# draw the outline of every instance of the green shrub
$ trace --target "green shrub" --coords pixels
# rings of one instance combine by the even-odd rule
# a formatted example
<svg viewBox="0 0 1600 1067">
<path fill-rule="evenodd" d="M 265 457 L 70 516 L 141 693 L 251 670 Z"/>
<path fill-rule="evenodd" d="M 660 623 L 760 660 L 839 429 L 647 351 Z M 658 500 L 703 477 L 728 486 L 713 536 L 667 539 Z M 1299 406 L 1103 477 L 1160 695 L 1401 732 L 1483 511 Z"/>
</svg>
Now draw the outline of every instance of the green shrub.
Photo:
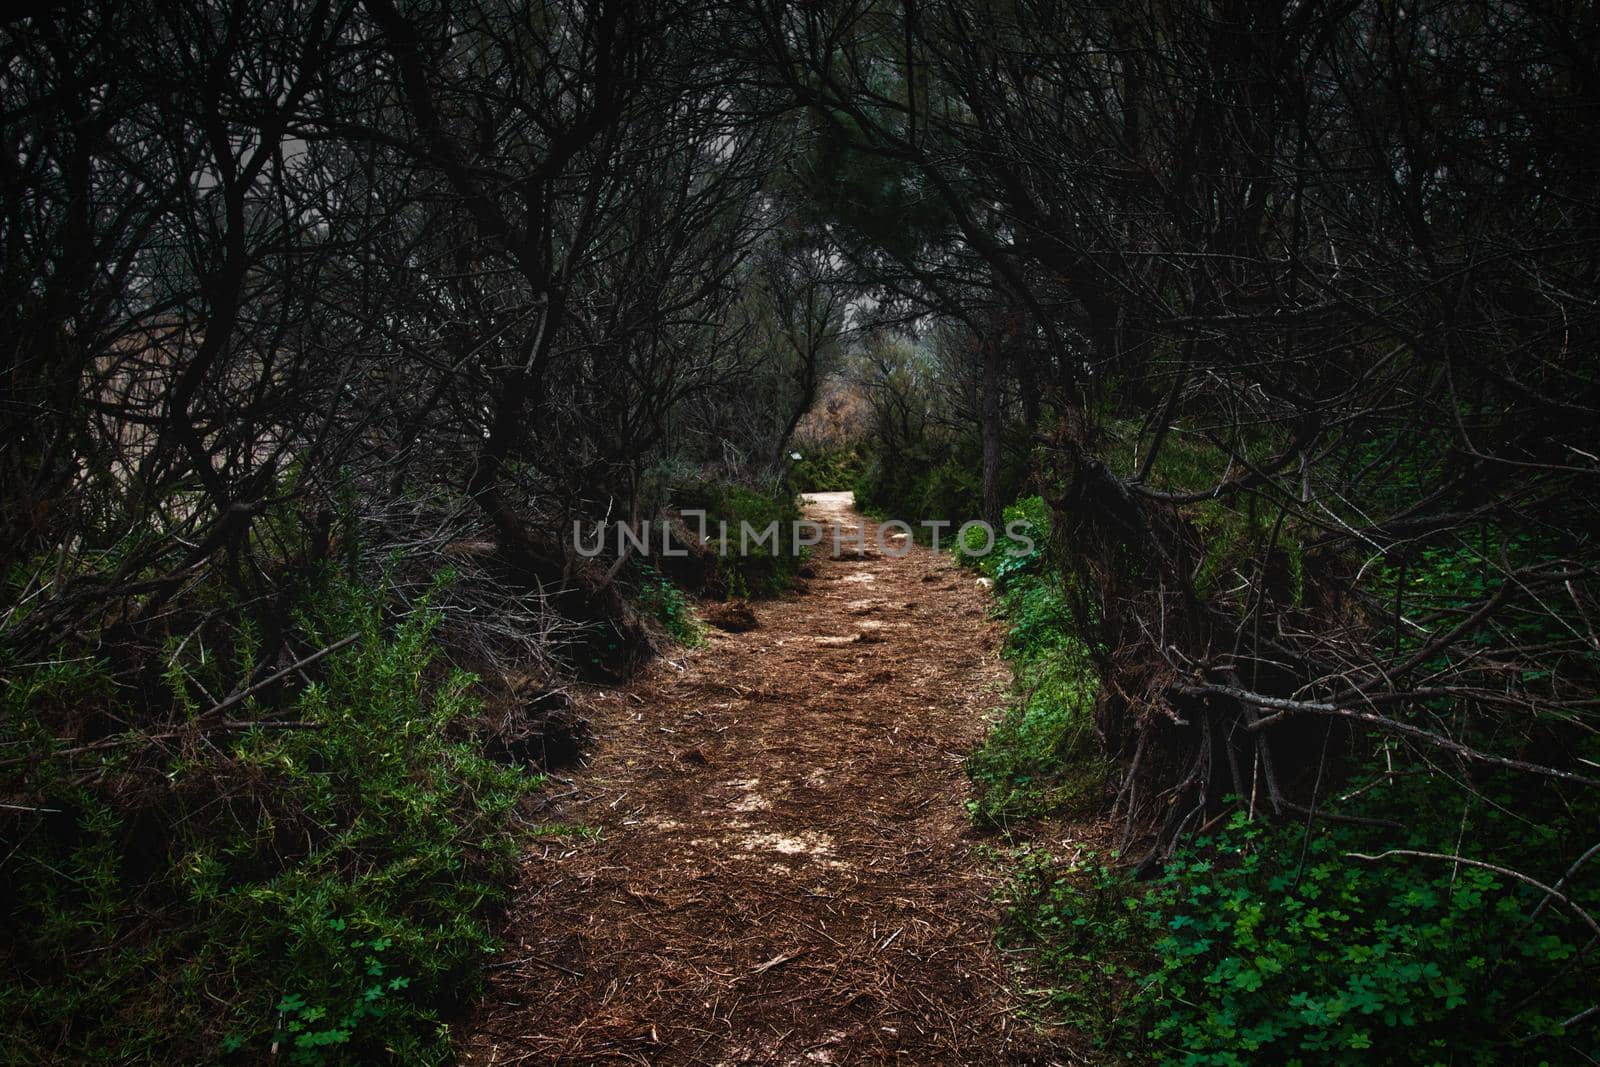
<svg viewBox="0 0 1600 1067">
<path fill-rule="evenodd" d="M 1004 510 L 1005 533 L 998 540 L 995 553 L 985 558 L 984 569 L 1005 590 L 1012 579 L 1040 573 L 1045 561 L 1045 549 L 1050 537 L 1051 524 L 1047 505 L 1040 496 L 1031 496 L 1019 500 Z M 1010 532 L 1019 523 L 1023 525 L 1018 529 L 1026 534 L 1031 543 L 1011 537 Z"/>
<path fill-rule="evenodd" d="M 789 481 L 795 490 L 802 493 L 850 490 L 858 481 L 865 469 L 866 462 L 858 446 L 810 449 L 797 447 L 802 459 L 793 462 L 789 470 Z"/>
<path fill-rule="evenodd" d="M 1021 849 L 1012 859 L 1004 892 L 1006 905 L 996 942 L 1003 948 L 1028 950 L 1039 979 L 1037 991 L 1048 997 L 1051 1014 L 1089 1033 L 1102 1049 L 1122 1048 L 1127 1059 L 1146 1058 L 1132 1052 L 1147 1047 L 1145 1029 L 1135 998 L 1138 984 L 1147 980 L 1160 962 L 1152 947 L 1160 933 L 1161 913 L 1147 902 L 1122 870 L 1091 856 L 1073 869 L 1063 869 L 1046 848 Z"/>
<path fill-rule="evenodd" d="M 1215 832 L 1186 844 L 1152 883 L 1137 883 L 1102 863 L 1059 873 L 1047 859 L 1031 854 L 1017 866 L 1003 941 L 1037 948 L 1039 964 L 1053 979 L 1055 1007 L 1110 1048 L 1139 1048 L 1154 1040 L 1160 1059 L 1187 1064 L 1305 1063 L 1528 1063 L 1576 1061 L 1597 1051 L 1593 1031 L 1564 1032 L 1562 1023 L 1592 1006 L 1596 966 L 1582 955 L 1589 931 L 1558 906 L 1536 912 L 1543 893 L 1482 868 L 1427 860 L 1356 861 L 1348 853 L 1381 851 L 1381 832 L 1366 826 L 1304 827 L 1249 820 L 1240 812 Z M 1531 855 L 1560 847 L 1558 834 L 1524 830 L 1521 848 Z M 1593 910 L 1600 881 L 1592 876 L 1565 890 Z M 1484 848 L 1510 830 L 1510 818 L 1485 815 Z M 1402 790 L 1376 810 L 1415 811 L 1415 796 Z M 1417 832 L 1407 844 L 1425 851 L 1441 844 Z"/>
<path fill-rule="evenodd" d="M 1386 559 L 1366 572 L 1365 589 L 1381 609 L 1379 616 L 1386 628 L 1383 638 L 1399 650 L 1417 649 L 1428 634 L 1412 624 L 1392 628 L 1394 606 L 1398 601 L 1405 616 L 1468 611 L 1482 601 L 1501 593 L 1507 570 L 1531 566 L 1542 560 L 1589 557 L 1593 552 L 1590 535 L 1572 539 L 1547 531 L 1512 531 L 1489 524 L 1480 524 L 1454 534 L 1447 543 L 1416 546 L 1404 561 Z M 1572 634 L 1567 623 L 1547 606 L 1512 596 L 1497 614 L 1498 630 L 1486 629 L 1476 634 L 1466 654 L 1475 657 L 1495 641 L 1509 636 L 1527 647 L 1549 646 Z M 1554 673 L 1584 672 L 1591 680 L 1600 669 L 1600 652 L 1569 651 L 1541 655 L 1538 673 L 1523 672 L 1522 683 L 1536 683 Z M 1444 657 L 1434 657 L 1424 663 L 1424 670 L 1434 671 L 1447 665 Z"/>
<path fill-rule="evenodd" d="M 1032 496 L 1019 500 L 1003 509 L 1002 527 L 994 532 L 994 541 L 988 552 L 983 551 L 989 537 L 980 526 L 966 527 L 961 544 L 954 545 L 957 561 L 995 579 L 997 591 L 1004 596 L 1012 580 L 1037 583 L 1044 569 L 1046 547 L 1051 527 L 1047 507 L 1040 496 Z M 1026 538 L 1010 536 L 1013 529 Z"/>
<path fill-rule="evenodd" d="M 902 450 L 880 449 L 869 454 L 852 486 L 858 504 L 869 513 L 918 523 L 923 520 L 942 520 L 957 523 L 982 516 L 981 454 L 975 439 L 962 438 L 953 442 L 923 441 L 913 448 Z M 1001 473 L 1000 488 L 1002 500 L 1017 496 L 1026 481 L 1028 470 L 1024 456 L 1007 452 Z"/>
<path fill-rule="evenodd" d="M 719 550 L 717 583 L 724 595 L 735 597 L 775 596 L 789 587 L 804 562 L 806 550 L 793 551 L 791 524 L 802 517 L 796 497 L 780 486 L 753 486 L 724 481 L 706 480 L 679 487 L 675 501 L 681 510 L 705 510 L 707 536 L 714 550 Z M 775 551 L 770 540 L 758 545 L 754 538 L 775 522 L 780 533 Z M 754 531 L 743 554 L 740 550 L 741 524 L 747 524 Z M 719 532 L 726 529 L 726 551 L 721 551 Z"/>
<path fill-rule="evenodd" d="M 975 792 L 968 811 L 980 823 L 997 827 L 1055 810 L 1087 807 L 1097 796 L 1106 770 L 1097 755 L 1091 713 L 1096 686 L 1089 664 L 1064 649 L 1051 660 L 1031 666 L 1018 675 L 1017 693 L 979 748 L 968 757 L 966 768 Z"/>
<path fill-rule="evenodd" d="M 1155 944 L 1162 961 L 1144 995 L 1153 1035 L 1193 1063 L 1241 1064 L 1267 1052 L 1308 1062 L 1368 1062 L 1375 1054 L 1413 1062 L 1502 1063 L 1558 1034 L 1560 1019 L 1588 1008 L 1592 991 L 1581 979 L 1583 967 L 1562 975 L 1579 950 L 1558 911 L 1534 923 L 1524 922 L 1539 897 L 1481 868 L 1405 862 L 1369 867 L 1343 857 L 1361 836 L 1337 829 L 1312 834 L 1301 863 L 1301 834 L 1295 829 L 1268 830 L 1238 815 L 1214 841 L 1200 841 L 1172 865 L 1151 895 L 1168 913 L 1166 936 Z M 1532 1004 L 1518 1004 L 1549 981 L 1557 984 Z"/>
<path fill-rule="evenodd" d="M 637 597 L 640 607 L 658 622 L 673 640 L 686 647 L 695 647 L 703 642 L 704 636 L 696 619 L 689 599 L 685 593 L 652 566 L 645 564 L 639 568 Z"/>
<path fill-rule="evenodd" d="M 321 648 L 353 633 L 357 640 L 317 664 L 318 679 L 277 708 L 249 699 L 232 712 L 239 719 L 274 724 L 233 731 L 203 731 L 159 746 L 131 733 L 90 763 L 64 752 L 35 765 L 27 791 L 54 823 L 24 838 L 8 862 L 16 890 L 6 918 L 15 935 L 0 1006 L 8 1021 L 5 1059 L 214 1061 L 232 1053 L 257 1061 L 276 1043 L 287 1062 L 437 1062 L 449 1052 L 441 1013 L 471 992 L 478 964 L 494 946 L 489 927 L 517 850 L 511 810 L 542 778 L 481 756 L 470 727 L 479 710 L 469 675 L 436 666 L 435 616 L 425 608 L 386 623 L 383 595 L 327 574 L 323 591 L 307 599 L 295 622 L 304 646 Z M 112 700 L 106 677 L 91 664 L 63 662 L 8 675 L 3 698 L 5 741 L 40 740 L 62 700 Z M 242 631 L 232 657 L 186 658 L 169 673 L 169 686 L 186 691 L 227 692 L 254 662 L 252 635 Z"/>
<path fill-rule="evenodd" d="M 1192 505 L 1189 516 L 1200 535 L 1205 554 L 1194 576 L 1194 591 L 1203 597 L 1218 595 L 1225 589 L 1239 585 L 1245 577 L 1254 577 L 1257 558 L 1271 545 L 1277 516 L 1275 510 L 1255 495 L 1247 494 L 1236 500 L 1225 501 L 1208 500 Z M 1304 596 L 1304 584 L 1302 546 L 1289 530 L 1279 525 L 1275 547 L 1284 557 L 1289 569 L 1288 600 L 1297 604 Z"/>
<path fill-rule="evenodd" d="M 1382 783 L 1330 812 L 1374 821 L 1338 823 L 1234 814 L 1212 832 L 1183 844 L 1152 882 L 1134 882 L 1113 857 L 1064 871 L 1043 851 L 1024 852 L 1014 866 L 1001 942 L 1031 949 L 1058 1014 L 1096 1037 L 1106 1056 L 1193 1064 L 1304 1063 L 1583 1063 L 1600 1055 L 1593 1023 L 1564 1028 L 1594 1005 L 1597 976 L 1590 928 L 1528 884 L 1482 867 L 1399 855 L 1371 863 L 1351 857 L 1397 849 L 1470 857 L 1555 883 L 1589 844 L 1600 814 L 1594 793 L 1478 770 L 1466 785 L 1377 738 L 1359 738 L 1330 764 L 1357 782 Z M 1074 628 L 1059 592 L 1032 563 L 999 559 L 978 564 L 995 577 L 1009 628 L 1006 647 L 1023 693 L 969 763 L 977 788 L 974 815 L 1000 824 L 1048 811 L 1074 774 L 1073 728 L 1093 688 L 1070 683 Z M 1362 580 L 1384 626 L 1398 597 L 1408 615 L 1462 614 L 1496 593 L 1507 567 L 1584 552 L 1587 545 L 1475 528 L 1442 544 L 1413 544 L 1409 559 L 1373 561 Z M 1202 594 L 1217 595 L 1260 555 L 1276 526 L 1276 510 L 1252 494 L 1201 502 L 1186 510 L 1208 548 L 1195 583 Z M 1510 635 L 1529 649 L 1561 640 L 1560 619 L 1512 598 L 1498 616 L 1499 628 L 1455 656 L 1477 656 Z M 1535 722 L 1511 724 L 1438 699 L 1426 704 L 1471 744 L 1504 752 L 1520 736 L 1543 740 Z M 1582 684 L 1593 676 L 1591 653 L 1574 651 L 1508 678 L 1496 656 L 1485 656 L 1481 669 L 1495 688 Z M 1192 488 L 1220 475 L 1225 457 L 1204 444 L 1175 438 L 1152 480 L 1160 486 Z M 1274 594 L 1301 603 L 1306 579 L 1294 528 L 1278 531 Z M 1600 911 L 1600 869 L 1581 868 L 1562 890 L 1591 914 Z M 1600 741 L 1575 733 L 1564 741 L 1580 759 L 1600 763 Z M 1411 627 L 1378 638 L 1402 651 L 1420 647 L 1427 634 Z M 1066 699 L 1051 696 L 1051 683 L 1066 671 Z M 1428 674 L 1448 665 L 1438 657 L 1419 668 Z"/>
<path fill-rule="evenodd" d="M 1005 523 L 1026 522 L 1033 546 L 1001 535 L 988 556 L 960 555 L 961 560 L 995 578 L 1000 611 L 1009 625 L 1003 651 L 1013 668 L 1013 696 L 1007 708 L 965 765 L 975 791 L 968 812 L 984 825 L 1001 825 L 1067 807 L 1080 807 L 1096 796 L 1106 770 L 1097 755 L 1091 716 L 1098 685 L 1086 648 L 1076 636 L 1058 578 L 1045 572 L 1043 560 L 1049 533 L 1048 513 L 1041 498 L 1030 496 L 1005 509 Z M 971 530 L 968 536 L 980 544 L 984 536 Z"/>
</svg>

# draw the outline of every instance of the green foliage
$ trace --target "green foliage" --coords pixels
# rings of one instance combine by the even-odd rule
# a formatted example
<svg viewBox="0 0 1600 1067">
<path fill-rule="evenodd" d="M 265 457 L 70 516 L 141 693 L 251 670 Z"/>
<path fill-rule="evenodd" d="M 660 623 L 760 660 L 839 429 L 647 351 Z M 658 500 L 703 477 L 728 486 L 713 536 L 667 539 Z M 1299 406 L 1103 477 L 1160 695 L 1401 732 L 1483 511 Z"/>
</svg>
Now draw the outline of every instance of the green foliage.
<svg viewBox="0 0 1600 1067">
<path fill-rule="evenodd" d="M 1036 496 L 1019 501 L 1005 510 L 1006 523 L 1025 522 L 1032 531 L 1033 547 L 1007 537 L 1000 538 L 989 555 L 960 557 L 996 579 L 1001 609 L 1009 625 L 1004 652 L 1014 667 L 1014 692 L 1010 704 L 965 765 L 975 790 L 968 811 L 982 825 L 1001 825 L 1065 807 L 1081 806 L 1095 794 L 1104 772 L 1096 757 L 1091 715 L 1098 684 L 1084 645 L 1075 636 L 1057 576 L 1047 574 L 1041 562 L 1049 528 L 1045 504 Z"/>
<path fill-rule="evenodd" d="M 873 454 L 851 487 L 859 504 L 872 512 L 909 521 L 938 520 L 961 522 L 981 515 L 982 487 L 975 458 L 965 456 L 940 456 L 936 448 L 927 445 L 914 452 L 883 451 Z"/>
<path fill-rule="evenodd" d="M 290 1046 L 289 1062 L 316 1063 L 325 1060 L 329 1051 L 348 1046 L 361 1030 L 371 1028 L 385 1018 L 392 1005 L 392 999 L 410 985 L 411 979 L 405 976 L 385 977 L 388 966 L 383 957 L 394 943 L 389 937 L 375 937 L 368 940 L 350 939 L 344 943 L 341 958 L 352 961 L 362 974 L 360 995 L 353 1000 L 333 998 L 337 1008 L 332 1011 L 324 1004 L 312 1003 L 300 992 L 286 994 L 276 1005 L 281 1027 L 273 1036 Z M 222 1040 L 223 1051 L 242 1052 L 250 1046 L 248 1036 L 231 1032 Z M 349 927 L 344 919 L 329 919 L 326 924 L 337 940 Z"/>
<path fill-rule="evenodd" d="M 736 597 L 758 597 L 778 595 L 791 584 L 805 560 L 805 550 L 793 551 L 790 525 L 802 517 L 796 497 L 785 488 L 770 486 L 752 486 L 726 481 L 706 480 L 679 487 L 676 505 L 683 510 L 705 510 L 708 539 L 717 554 L 717 583 L 725 595 Z M 756 539 L 775 523 L 778 531 L 777 546 L 774 550 L 771 538 L 758 544 Z M 752 531 L 741 553 L 741 531 L 746 523 Z M 726 551 L 722 550 L 720 531 L 726 530 Z"/>
<path fill-rule="evenodd" d="M 851 115 L 819 108 L 809 113 L 814 128 L 809 133 L 810 159 L 801 179 L 808 212 L 815 215 L 818 225 L 826 224 L 829 232 L 858 243 L 876 259 L 882 249 L 893 249 L 903 256 L 913 256 L 920 243 L 948 230 L 953 225 L 947 208 L 938 197 L 927 195 L 910 164 L 864 147 L 873 139 Z"/>
<path fill-rule="evenodd" d="M 865 459 L 857 445 L 809 449 L 799 448 L 802 458 L 792 463 L 789 472 L 790 483 L 799 492 L 825 492 L 848 490 L 857 484 L 865 469 Z"/>
<path fill-rule="evenodd" d="M 1048 660 L 1031 666 L 1018 677 L 1017 692 L 980 747 L 968 757 L 966 768 L 975 790 L 968 811 L 981 824 L 999 826 L 1062 808 L 1082 808 L 1096 799 L 1105 772 L 1096 755 L 1091 713 L 1096 686 L 1091 667 L 1072 651 L 1064 647 Z"/>
<path fill-rule="evenodd" d="M 1196 1008 L 1155 1018 L 1150 1032 L 1197 1063 L 1238 1064 L 1270 1048 L 1322 1062 L 1366 1062 L 1376 1049 L 1417 1061 L 1498 1063 L 1507 1057 L 1508 1036 L 1517 1035 L 1533 1042 L 1559 1033 L 1559 1018 L 1550 1014 L 1566 1006 L 1569 1015 L 1588 1006 L 1569 973 L 1564 996 L 1545 996 L 1520 1010 L 1515 1003 L 1540 987 L 1528 980 L 1555 976 L 1577 952 L 1557 922 L 1525 923 L 1537 899 L 1479 868 L 1408 864 L 1369 868 L 1341 858 L 1351 836 L 1336 832 L 1314 833 L 1300 866 L 1295 831 L 1267 831 L 1237 816 L 1215 843 L 1202 840 L 1170 867 L 1152 896 L 1169 910 L 1168 934 L 1155 944 L 1162 963 L 1145 995 L 1156 1003 L 1195 1004 Z"/>
<path fill-rule="evenodd" d="M 1146 480 L 1153 487 L 1176 492 L 1191 492 L 1212 489 L 1229 474 L 1230 460 L 1228 452 L 1218 445 L 1176 425 L 1167 435 Z M 1124 422 L 1111 428 L 1111 432 L 1131 443 L 1138 425 Z"/>
<path fill-rule="evenodd" d="M 1063 869 L 1047 849 L 1022 849 L 1012 858 L 1004 894 L 1006 908 L 996 941 L 1003 948 L 1031 950 L 1035 967 L 1045 979 L 1051 1013 L 1092 1034 L 1099 1046 L 1138 1048 L 1145 1044 L 1144 1025 L 1132 1001 L 1137 988 L 1160 963 L 1151 946 L 1160 933 L 1161 913 L 1149 904 L 1121 870 L 1092 857 L 1075 868 Z"/>
<path fill-rule="evenodd" d="M 673 640 L 686 647 L 696 647 L 705 641 L 701 628 L 695 617 L 691 603 L 685 593 L 652 566 L 645 564 L 639 567 L 637 599 L 641 608 L 658 622 Z"/>
<path fill-rule="evenodd" d="M 1251 588 L 1262 587 L 1283 605 L 1301 605 L 1305 594 L 1304 550 L 1296 522 L 1281 521 L 1276 508 L 1256 495 L 1248 493 L 1227 501 L 1205 500 L 1190 506 L 1189 517 L 1204 546 L 1204 556 L 1194 575 L 1194 591 L 1201 597 L 1222 595 L 1248 584 Z"/>
<path fill-rule="evenodd" d="M 1555 906 L 1533 915 L 1543 894 L 1484 869 L 1429 861 L 1361 863 L 1346 854 L 1382 848 L 1371 827 L 1305 828 L 1250 820 L 1238 812 L 1219 831 L 1186 844 L 1152 883 L 1137 883 L 1102 863 L 1058 873 L 1048 859 L 1029 855 L 1016 869 L 1003 937 L 1009 944 L 1035 946 L 1041 967 L 1056 980 L 1055 1007 L 1111 1049 L 1139 1047 L 1154 1039 L 1164 1060 L 1189 1064 L 1306 1063 L 1530 1063 L 1564 1061 L 1596 1052 L 1593 1035 L 1563 1032 L 1562 1021 L 1590 1007 L 1596 974 L 1580 953 L 1588 931 Z M 1398 811 L 1412 806 L 1403 792 L 1382 805 Z M 1597 885 L 1592 876 L 1580 892 L 1593 908 Z M 1414 833 L 1412 847 L 1439 844 Z M 1489 820 L 1494 832 L 1507 831 L 1500 817 Z"/>
<path fill-rule="evenodd" d="M 1371 752 L 1372 766 L 1354 766 L 1355 779 L 1382 783 L 1335 810 L 1376 822 L 1284 821 L 1235 814 L 1212 833 L 1184 843 L 1152 882 L 1134 882 L 1111 858 L 1064 870 L 1042 850 L 1023 851 L 1014 861 L 1001 943 L 1031 949 L 1057 1015 L 1095 1036 L 1107 1058 L 1136 1058 L 1149 1049 L 1163 1061 L 1192 1064 L 1413 1062 L 1496 1063 L 1578 1062 L 1598 1051 L 1592 1030 L 1561 1026 L 1594 1004 L 1595 966 L 1585 955 L 1589 929 L 1522 882 L 1470 865 L 1398 857 L 1370 864 L 1348 856 L 1397 848 L 1474 857 L 1555 882 L 1592 838 L 1574 830 L 1600 821 L 1593 796 L 1508 776 L 1479 775 L 1465 794 L 1435 773 L 1388 774 L 1402 754 Z M 970 761 L 977 819 L 1005 825 L 1052 810 L 1074 783 L 1085 791 L 1095 780 L 1083 732 L 1094 678 L 1059 586 L 1035 559 L 1009 563 L 999 554 L 974 564 L 995 578 L 1009 629 L 1006 645 L 1021 695 Z M 1390 561 L 1367 572 L 1380 602 L 1397 591 L 1419 612 L 1460 612 L 1497 591 L 1505 565 L 1561 554 L 1552 546 L 1480 531 L 1447 546 L 1421 546 L 1403 569 Z M 1208 550 L 1196 584 L 1214 594 L 1234 570 L 1253 569 L 1277 522 L 1275 511 L 1246 494 L 1187 508 Z M 1271 589 L 1286 600 L 1300 601 L 1305 580 L 1293 529 L 1281 527 Z M 1511 609 L 1491 641 L 1511 634 L 1530 647 L 1555 638 L 1548 614 Z M 1187 487 L 1215 474 L 1221 456 L 1187 443 L 1171 452 Z M 1600 908 L 1600 872 L 1584 871 L 1563 889 L 1591 913 Z M 1406 649 L 1426 639 L 1414 633 L 1398 639 Z"/>
<path fill-rule="evenodd" d="M 980 566 L 1004 591 L 1014 578 L 1039 573 L 1044 564 L 1044 554 L 1051 527 L 1047 505 L 1040 496 L 1030 496 L 1017 501 L 1004 510 L 1005 529 L 998 540 L 995 553 L 981 560 Z M 1013 530 L 1025 536 L 1025 540 L 1011 536 Z"/>
<path fill-rule="evenodd" d="M 1305 594 L 1305 567 L 1302 530 L 1295 519 L 1280 515 L 1276 504 L 1254 490 L 1191 502 L 1183 507 L 1183 515 L 1193 527 L 1203 554 L 1194 572 L 1194 590 L 1200 597 L 1214 597 L 1258 582 L 1283 605 L 1301 605 Z M 1209 491 L 1240 472 L 1241 465 L 1233 451 L 1252 460 L 1262 460 L 1282 447 L 1281 435 L 1260 427 L 1228 447 L 1177 425 L 1168 433 L 1146 480 L 1152 488 L 1181 493 Z M 1139 438 L 1140 424 L 1132 420 L 1110 419 L 1107 429 L 1118 450 L 1149 446 L 1150 440 Z"/>
<path fill-rule="evenodd" d="M 382 591 L 360 588 L 330 574 L 294 617 L 303 647 L 324 647 L 352 633 L 356 640 L 317 665 L 322 676 L 277 708 L 251 698 L 234 712 L 240 718 L 274 725 L 194 735 L 197 742 L 151 746 L 134 734 L 107 748 L 91 769 L 50 758 L 39 764 L 28 789 L 50 823 L 26 835 L 9 861 L 17 889 L 6 918 L 17 936 L 0 1004 L 8 1020 L 7 1059 L 215 1060 L 229 1053 L 260 1060 L 277 1041 L 287 1062 L 436 1062 L 448 1055 L 440 1011 L 471 991 L 476 966 L 493 944 L 488 924 L 516 852 L 511 809 L 541 778 L 481 756 L 470 727 L 478 709 L 469 675 L 436 665 L 435 616 L 424 607 L 390 623 Z M 44 738 L 62 702 L 116 698 L 94 664 L 59 662 L 8 675 L 3 701 L 6 741 Z M 252 635 L 240 631 L 232 655 L 184 658 L 168 671 L 168 687 L 189 693 L 229 691 L 256 655 Z"/>
<path fill-rule="evenodd" d="M 1510 531 L 1485 523 L 1453 535 L 1448 543 L 1423 545 L 1404 559 L 1385 559 L 1369 570 L 1366 586 L 1380 610 L 1378 617 L 1388 624 L 1387 641 L 1404 652 L 1420 647 L 1431 632 L 1410 619 L 1467 610 L 1503 592 L 1507 571 L 1563 556 L 1582 558 L 1592 553 L 1591 534 L 1569 539 L 1547 531 Z M 1493 643 L 1508 640 L 1530 648 L 1556 643 L 1571 636 L 1571 627 L 1543 605 L 1512 595 L 1496 614 L 1495 626 L 1478 631 L 1464 649 L 1474 656 Z M 1600 655 L 1587 651 L 1542 654 L 1537 672 L 1524 672 L 1521 681 L 1526 684 L 1547 680 L 1559 672 L 1582 671 L 1589 680 L 1600 665 Z M 1447 665 L 1444 657 L 1436 657 L 1422 665 L 1432 672 Z M 1397 607 L 1401 617 L 1396 628 L 1394 616 Z"/>
<path fill-rule="evenodd" d="M 1003 509 L 1002 529 L 997 530 L 990 551 L 984 552 L 987 535 L 980 527 L 966 528 L 962 543 L 955 546 L 958 562 L 975 569 L 994 580 L 1002 597 L 1014 588 L 1018 592 L 1041 585 L 1045 570 L 1045 548 L 1050 536 L 1051 526 L 1047 507 L 1040 496 L 1031 496 L 1019 500 Z M 1043 615 L 1065 609 L 1058 604 L 1044 608 Z"/>
</svg>

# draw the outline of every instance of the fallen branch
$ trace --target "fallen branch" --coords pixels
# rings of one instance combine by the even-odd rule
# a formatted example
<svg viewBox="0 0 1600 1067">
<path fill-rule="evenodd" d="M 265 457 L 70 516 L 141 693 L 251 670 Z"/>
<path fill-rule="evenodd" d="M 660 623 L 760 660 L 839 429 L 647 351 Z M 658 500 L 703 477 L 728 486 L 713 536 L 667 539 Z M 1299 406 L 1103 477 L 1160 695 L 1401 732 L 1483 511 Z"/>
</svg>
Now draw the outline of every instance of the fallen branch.
<svg viewBox="0 0 1600 1067">
<path fill-rule="evenodd" d="M 1371 712 L 1322 703 L 1275 698 L 1229 686 L 1207 685 L 1179 687 L 1177 691 L 1186 696 L 1224 696 L 1258 707 L 1282 712 L 1244 725 L 1244 729 L 1253 732 L 1271 726 L 1290 714 L 1303 713 L 1345 718 L 1365 723 L 1419 740 L 1469 759 L 1530 773 L 1539 774 L 1592 787 L 1600 787 L 1600 780 L 1561 769 L 1483 752 L 1439 734 Z"/>
<path fill-rule="evenodd" d="M 263 679 L 236 692 L 199 715 L 198 718 L 205 719 L 217 714 L 243 701 L 256 692 L 295 672 L 319 661 L 328 655 L 353 643 L 361 636 L 359 632 L 352 634 L 277 671 Z"/>
<path fill-rule="evenodd" d="M 1374 862 L 1393 856 L 1398 856 L 1430 859 L 1481 868 L 1517 880 L 1546 894 L 1546 899 L 1554 899 L 1565 906 L 1591 929 L 1600 938 L 1600 924 L 1588 913 L 1558 889 L 1512 869 L 1498 865 L 1457 855 L 1402 849 L 1391 849 L 1374 855 L 1359 853 L 1345 853 L 1345 857 L 1370 862 Z"/>
</svg>

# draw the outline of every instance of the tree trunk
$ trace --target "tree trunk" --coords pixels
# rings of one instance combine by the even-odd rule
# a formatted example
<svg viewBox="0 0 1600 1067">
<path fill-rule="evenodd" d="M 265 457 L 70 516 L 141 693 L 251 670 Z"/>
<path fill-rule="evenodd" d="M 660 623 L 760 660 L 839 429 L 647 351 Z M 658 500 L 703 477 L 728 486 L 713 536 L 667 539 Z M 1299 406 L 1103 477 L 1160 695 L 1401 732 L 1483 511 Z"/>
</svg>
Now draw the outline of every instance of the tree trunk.
<svg viewBox="0 0 1600 1067">
<path fill-rule="evenodd" d="M 983 358 L 980 384 L 982 461 L 982 518 L 996 530 L 1000 528 L 1003 504 L 1000 493 L 1001 460 L 1002 456 L 1001 393 L 1003 386 L 1003 351 L 1002 338 L 997 328 L 989 337 L 981 339 Z"/>
</svg>

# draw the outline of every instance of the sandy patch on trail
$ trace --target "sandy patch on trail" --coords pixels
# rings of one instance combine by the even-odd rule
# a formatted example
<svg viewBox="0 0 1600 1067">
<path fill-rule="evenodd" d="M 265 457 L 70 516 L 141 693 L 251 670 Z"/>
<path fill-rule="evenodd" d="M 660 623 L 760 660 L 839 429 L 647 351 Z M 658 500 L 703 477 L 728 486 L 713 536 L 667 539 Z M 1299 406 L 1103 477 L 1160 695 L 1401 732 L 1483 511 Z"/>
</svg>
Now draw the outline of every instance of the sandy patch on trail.
<svg viewBox="0 0 1600 1067">
<path fill-rule="evenodd" d="M 832 854 L 833 842 L 829 835 L 810 831 L 803 831 L 793 836 L 767 831 L 743 835 L 737 843 L 742 851 L 772 851 L 787 855 L 800 855 L 824 858 Z"/>
<path fill-rule="evenodd" d="M 978 741 L 1007 679 L 983 593 L 947 558 L 910 543 L 903 559 L 877 550 L 877 529 L 852 510 L 848 493 L 808 496 L 808 517 L 863 530 L 865 552 L 846 535 L 844 559 L 828 559 L 826 537 L 809 582 L 784 599 L 749 605 L 758 625 L 736 632 L 712 631 L 705 647 L 653 666 L 625 690 L 593 693 L 588 703 L 598 741 L 592 760 L 565 788 L 576 791 L 540 817 L 598 827 L 600 840 L 541 844 L 528 858 L 504 936 L 508 947 L 458 1045 L 464 1062 L 487 1064 L 990 1064 L 1043 1062 L 1035 1032 L 1016 1022 L 1004 965 L 992 946 L 994 889 L 961 806 L 968 793 L 960 758 Z"/>
</svg>

